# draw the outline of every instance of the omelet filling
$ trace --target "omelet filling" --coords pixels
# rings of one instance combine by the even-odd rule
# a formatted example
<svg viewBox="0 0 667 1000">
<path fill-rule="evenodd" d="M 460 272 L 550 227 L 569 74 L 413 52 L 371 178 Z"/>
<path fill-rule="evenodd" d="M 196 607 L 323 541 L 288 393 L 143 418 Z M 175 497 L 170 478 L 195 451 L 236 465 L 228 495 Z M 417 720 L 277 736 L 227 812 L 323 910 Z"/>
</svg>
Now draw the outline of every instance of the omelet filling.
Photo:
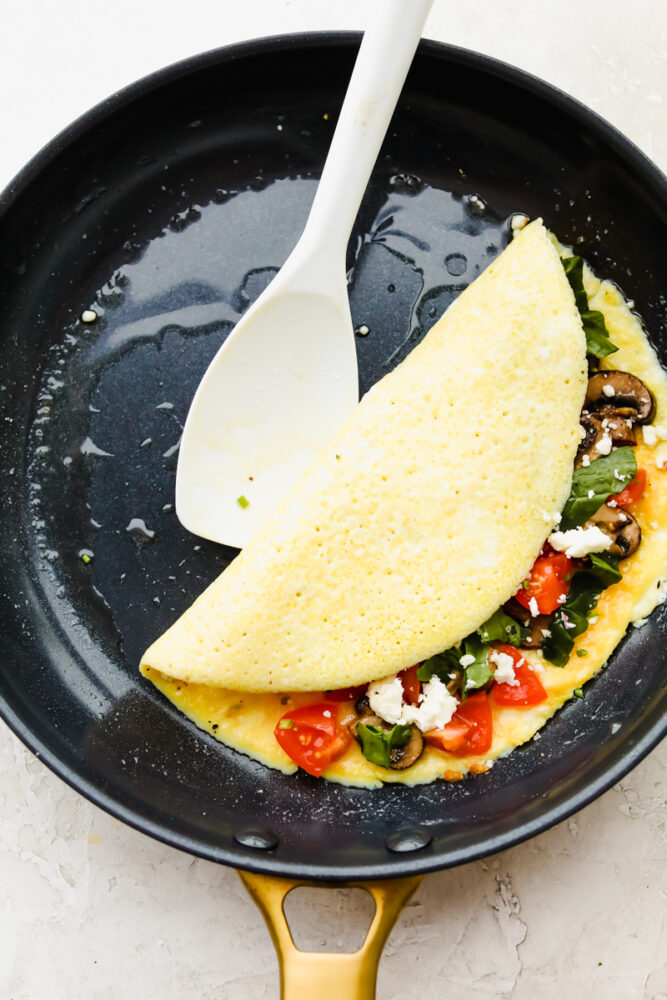
<svg viewBox="0 0 667 1000">
<path fill-rule="evenodd" d="M 667 593 L 667 378 L 637 318 L 612 282 L 598 280 L 577 257 L 563 261 L 582 317 L 592 371 L 582 414 L 582 434 L 570 496 L 561 512 L 545 512 L 545 547 L 516 595 L 462 642 L 404 671 L 355 688 L 307 693 L 249 693 L 177 679 L 144 664 L 141 671 L 193 722 L 222 742 L 288 774 L 300 765 L 317 776 L 351 785 L 377 788 L 386 782 L 422 783 L 441 778 L 452 780 L 488 770 L 495 760 L 530 739 L 570 697 L 585 697 L 585 684 L 602 668 L 632 621 L 639 625 Z"/>
</svg>

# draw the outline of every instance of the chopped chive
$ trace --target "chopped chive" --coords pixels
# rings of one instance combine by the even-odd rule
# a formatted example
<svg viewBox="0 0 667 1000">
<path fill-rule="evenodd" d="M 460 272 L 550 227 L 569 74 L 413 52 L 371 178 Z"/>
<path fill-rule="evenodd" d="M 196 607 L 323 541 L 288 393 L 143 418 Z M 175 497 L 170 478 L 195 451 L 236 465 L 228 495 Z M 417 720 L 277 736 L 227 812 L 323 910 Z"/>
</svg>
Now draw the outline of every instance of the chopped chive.
<svg viewBox="0 0 667 1000">
<path fill-rule="evenodd" d="M 530 589 L 530 584 L 528 580 L 524 580 L 521 585 L 522 588 L 526 590 Z"/>
<path fill-rule="evenodd" d="M 288 718 L 284 718 L 279 721 L 278 728 L 282 730 L 286 730 L 294 728 L 294 723 L 292 719 Z"/>
<path fill-rule="evenodd" d="M 570 582 L 572 578 L 573 574 L 570 572 L 565 575 L 565 580 L 566 582 Z"/>
<path fill-rule="evenodd" d="M 336 454 L 335 456 L 337 460 L 341 460 L 341 456 L 340 454 Z"/>
<path fill-rule="evenodd" d="M 249 506 L 249 502 L 247 498 L 243 495 L 242 495 L 237 498 L 237 503 L 243 510 Z"/>
<path fill-rule="evenodd" d="M 582 688 L 580 687 L 575 689 L 574 689 L 573 693 L 575 697 L 582 698 L 584 697 Z"/>
<path fill-rule="evenodd" d="M 91 558 L 89 554 L 84 552 L 81 556 L 81 560 L 87 565 L 91 562 Z"/>
<path fill-rule="evenodd" d="M 576 655 L 579 657 L 584 657 L 588 655 L 586 650 L 587 649 L 581 648 L 576 651 Z"/>
</svg>

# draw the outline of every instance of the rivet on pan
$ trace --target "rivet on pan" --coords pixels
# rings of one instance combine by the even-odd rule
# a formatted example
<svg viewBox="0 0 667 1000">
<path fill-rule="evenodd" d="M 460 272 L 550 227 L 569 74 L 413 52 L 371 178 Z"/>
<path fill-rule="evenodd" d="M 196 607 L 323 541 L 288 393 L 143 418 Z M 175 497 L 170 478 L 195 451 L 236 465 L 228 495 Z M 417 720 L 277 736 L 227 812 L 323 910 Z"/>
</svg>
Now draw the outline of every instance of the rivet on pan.
<svg viewBox="0 0 667 1000">
<path fill-rule="evenodd" d="M 243 846 L 260 850 L 269 850 L 275 848 L 278 843 L 278 838 L 272 833 L 268 831 L 255 828 L 247 828 L 234 834 L 234 839 Z"/>
<path fill-rule="evenodd" d="M 386 844 L 387 848 L 394 852 L 408 852 L 418 850 L 427 846 L 432 841 L 432 835 L 424 830 L 418 829 L 395 831 L 387 837 Z"/>
</svg>

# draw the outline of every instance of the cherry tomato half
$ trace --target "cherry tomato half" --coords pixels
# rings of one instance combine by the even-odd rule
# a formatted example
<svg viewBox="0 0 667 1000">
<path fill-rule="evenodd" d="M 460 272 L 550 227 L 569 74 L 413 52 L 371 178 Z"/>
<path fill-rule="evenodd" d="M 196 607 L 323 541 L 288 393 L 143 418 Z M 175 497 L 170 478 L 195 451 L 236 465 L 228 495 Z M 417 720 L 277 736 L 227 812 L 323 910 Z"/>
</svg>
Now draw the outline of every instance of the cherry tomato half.
<svg viewBox="0 0 667 1000">
<path fill-rule="evenodd" d="M 514 597 L 524 608 L 529 609 L 531 599 L 535 598 L 537 609 L 540 614 L 549 614 L 557 609 L 562 602 L 561 597 L 569 592 L 570 582 L 566 578 L 571 572 L 571 560 L 563 554 L 549 550 L 546 554 L 539 556 L 529 574 L 526 582 L 527 586 L 521 586 Z"/>
<path fill-rule="evenodd" d="M 418 705 L 419 699 L 421 692 L 421 683 L 417 677 L 417 671 L 419 663 L 403 671 L 398 675 L 402 683 L 404 700 L 411 705 Z"/>
<path fill-rule="evenodd" d="M 368 685 L 363 683 L 363 685 L 334 690 L 324 692 L 324 696 L 326 700 L 334 702 L 356 701 L 360 697 L 366 692 Z"/>
<path fill-rule="evenodd" d="M 645 492 L 647 480 L 647 474 L 645 469 L 639 468 L 634 479 L 619 493 L 608 498 L 616 501 L 617 506 L 628 506 L 639 501 Z"/>
<path fill-rule="evenodd" d="M 517 648 L 508 644 L 503 644 L 497 647 L 497 651 L 510 656 L 513 660 L 515 678 L 519 683 L 515 685 L 507 683 L 495 683 L 492 689 L 492 696 L 497 705 L 528 706 L 539 704 L 547 699 L 547 693 L 535 671 L 530 667 Z"/>
<path fill-rule="evenodd" d="M 332 762 L 343 754 L 350 744 L 351 737 L 347 730 L 337 724 L 337 709 L 330 704 L 324 703 L 304 706 L 286 713 L 279 721 L 274 732 L 277 741 L 286 754 L 300 767 L 317 778 Z"/>
<path fill-rule="evenodd" d="M 488 752 L 492 743 L 492 714 L 486 692 L 480 692 L 470 696 L 460 705 L 451 720 L 445 727 L 425 733 L 426 741 L 439 749 L 444 750 L 456 756 L 479 755 Z"/>
</svg>

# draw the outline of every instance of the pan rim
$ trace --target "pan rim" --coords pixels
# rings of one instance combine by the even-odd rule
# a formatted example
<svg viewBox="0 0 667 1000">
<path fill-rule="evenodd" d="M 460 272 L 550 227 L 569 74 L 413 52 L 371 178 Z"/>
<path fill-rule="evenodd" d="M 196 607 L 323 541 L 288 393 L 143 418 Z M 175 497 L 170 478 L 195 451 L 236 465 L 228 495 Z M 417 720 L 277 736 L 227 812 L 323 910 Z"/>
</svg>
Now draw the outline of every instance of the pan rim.
<svg viewBox="0 0 667 1000">
<path fill-rule="evenodd" d="M 0 696 L 0 716 L 23 744 L 73 789 L 117 819 L 167 845 L 202 858 L 246 870 L 285 877 L 336 882 L 388 878 L 425 873 L 473 861 L 515 846 L 563 821 L 601 795 L 639 763 L 667 734 L 667 715 L 654 719 L 654 709 L 642 725 L 640 737 L 618 752 L 618 757 L 586 786 L 554 803 L 531 822 L 523 822 L 520 828 L 483 839 L 471 848 L 446 849 L 439 853 L 436 846 L 414 854 L 387 855 L 386 861 L 364 865 L 336 866 L 282 860 L 279 854 L 253 852 L 248 848 L 206 844 L 195 838 L 174 832 L 167 825 L 144 817 L 93 783 L 82 770 L 66 765 L 43 741 L 38 733 Z M 361 33 L 339 31 L 295 33 L 262 37 L 212 49 L 164 67 L 119 90 L 84 113 L 47 143 L 9 183 L 0 196 L 0 225 L 6 212 L 51 161 L 89 130 L 136 99 L 169 82 L 214 65 L 266 52 L 323 45 L 343 47 L 358 44 Z M 667 177 L 632 141 L 594 111 L 542 79 L 495 58 L 460 47 L 423 39 L 418 52 L 436 56 L 516 85 L 568 114 L 602 138 L 654 192 L 659 202 L 667 206 Z"/>
</svg>

